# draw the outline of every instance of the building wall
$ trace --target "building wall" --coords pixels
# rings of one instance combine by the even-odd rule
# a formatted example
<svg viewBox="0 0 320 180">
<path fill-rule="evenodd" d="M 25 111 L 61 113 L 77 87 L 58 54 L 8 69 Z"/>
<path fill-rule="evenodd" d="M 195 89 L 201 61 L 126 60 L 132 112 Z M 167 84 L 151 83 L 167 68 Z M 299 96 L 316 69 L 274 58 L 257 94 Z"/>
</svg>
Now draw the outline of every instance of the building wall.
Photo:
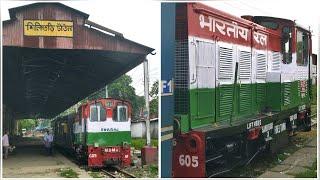
<svg viewBox="0 0 320 180">
<path fill-rule="evenodd" d="M 146 136 L 146 125 L 145 121 L 139 121 L 135 122 L 131 122 L 131 134 L 132 138 L 145 138 Z M 158 119 L 150 121 L 150 124 L 151 138 L 158 139 Z"/>
</svg>

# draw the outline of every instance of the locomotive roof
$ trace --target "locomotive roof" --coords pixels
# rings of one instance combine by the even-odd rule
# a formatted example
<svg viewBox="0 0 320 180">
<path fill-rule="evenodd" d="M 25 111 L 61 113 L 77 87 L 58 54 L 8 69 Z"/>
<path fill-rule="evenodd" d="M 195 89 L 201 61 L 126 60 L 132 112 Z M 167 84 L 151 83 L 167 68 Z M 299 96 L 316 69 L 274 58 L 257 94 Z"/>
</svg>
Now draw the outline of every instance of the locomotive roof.
<svg viewBox="0 0 320 180">
<path fill-rule="evenodd" d="M 118 98 L 114 98 L 111 97 L 107 98 L 101 98 L 93 100 L 90 100 L 82 104 L 81 105 L 90 103 L 95 101 L 104 99 L 107 100 L 115 100 L 125 102 L 130 104 L 131 106 L 131 102 L 123 99 Z"/>
<path fill-rule="evenodd" d="M 254 20 L 267 19 L 280 21 L 288 23 L 290 23 L 295 26 L 304 30 L 310 32 L 309 28 L 307 28 L 299 24 L 298 24 L 293 20 L 283 18 L 268 16 L 251 16 Z"/>
</svg>

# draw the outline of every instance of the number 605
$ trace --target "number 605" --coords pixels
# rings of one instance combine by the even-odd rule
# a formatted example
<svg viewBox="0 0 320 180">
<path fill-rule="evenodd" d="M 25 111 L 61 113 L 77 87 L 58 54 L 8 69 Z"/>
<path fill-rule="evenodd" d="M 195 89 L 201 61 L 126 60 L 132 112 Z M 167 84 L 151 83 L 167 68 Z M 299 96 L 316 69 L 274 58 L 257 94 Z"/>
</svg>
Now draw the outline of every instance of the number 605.
<svg viewBox="0 0 320 180">
<path fill-rule="evenodd" d="M 198 167 L 198 156 L 191 156 L 190 158 L 190 155 L 180 155 L 179 158 L 179 162 L 181 166 L 191 167 L 189 166 L 191 165 L 193 167 Z"/>
</svg>

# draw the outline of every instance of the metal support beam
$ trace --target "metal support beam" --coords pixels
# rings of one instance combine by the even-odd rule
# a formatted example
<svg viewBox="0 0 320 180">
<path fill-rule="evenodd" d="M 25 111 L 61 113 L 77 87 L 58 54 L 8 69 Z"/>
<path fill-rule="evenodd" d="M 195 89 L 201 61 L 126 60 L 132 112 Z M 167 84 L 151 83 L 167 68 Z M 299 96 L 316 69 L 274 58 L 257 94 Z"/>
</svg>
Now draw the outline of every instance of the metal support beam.
<svg viewBox="0 0 320 180">
<path fill-rule="evenodd" d="M 149 77 L 148 62 L 146 58 L 144 61 L 144 86 L 145 104 L 146 108 L 145 113 L 146 131 L 146 145 L 149 146 L 151 145 L 150 126 L 150 119 L 149 114 L 150 116 L 149 105 Z"/>
</svg>

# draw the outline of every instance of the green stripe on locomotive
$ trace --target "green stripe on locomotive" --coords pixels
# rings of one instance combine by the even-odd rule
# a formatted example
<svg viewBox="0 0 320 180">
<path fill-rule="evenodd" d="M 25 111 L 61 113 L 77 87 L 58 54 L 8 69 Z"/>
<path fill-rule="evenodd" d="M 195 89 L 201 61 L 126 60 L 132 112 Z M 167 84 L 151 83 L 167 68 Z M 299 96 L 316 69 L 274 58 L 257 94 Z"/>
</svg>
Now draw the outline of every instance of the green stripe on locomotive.
<svg viewBox="0 0 320 180">
<path fill-rule="evenodd" d="M 87 136 L 87 145 L 94 145 L 94 143 L 98 143 L 100 147 L 101 146 L 111 146 L 122 145 L 123 142 L 131 143 L 131 132 L 129 131 L 120 131 L 116 132 L 106 132 L 88 133 Z"/>
<path fill-rule="evenodd" d="M 87 133 L 87 138 L 86 145 L 90 146 L 93 145 L 98 142 L 99 146 L 113 146 L 122 145 L 123 142 L 131 143 L 131 132 L 129 131 L 120 131 L 116 132 L 101 132 L 91 133 L 93 132 Z M 84 136 L 84 133 L 76 133 L 75 136 L 75 144 L 82 144 Z"/>
<path fill-rule="evenodd" d="M 182 110 L 175 115 L 180 116 L 180 126 L 182 132 L 188 132 L 189 128 L 193 129 L 214 124 L 215 123 L 223 124 L 226 123 L 231 123 L 236 121 L 240 121 L 258 114 L 267 108 L 273 112 L 277 112 L 297 107 L 303 104 L 310 104 L 310 99 L 308 85 L 304 97 L 301 97 L 300 86 L 300 81 L 295 81 L 293 82 L 279 83 L 266 82 L 268 83 L 245 84 L 236 84 L 234 95 L 233 92 L 234 84 L 225 85 L 215 88 L 206 88 L 186 90 L 183 93 L 187 93 L 189 96 L 189 104 L 184 106 L 191 108 L 189 112 L 184 112 Z M 182 93 L 180 89 L 179 95 Z"/>
</svg>

